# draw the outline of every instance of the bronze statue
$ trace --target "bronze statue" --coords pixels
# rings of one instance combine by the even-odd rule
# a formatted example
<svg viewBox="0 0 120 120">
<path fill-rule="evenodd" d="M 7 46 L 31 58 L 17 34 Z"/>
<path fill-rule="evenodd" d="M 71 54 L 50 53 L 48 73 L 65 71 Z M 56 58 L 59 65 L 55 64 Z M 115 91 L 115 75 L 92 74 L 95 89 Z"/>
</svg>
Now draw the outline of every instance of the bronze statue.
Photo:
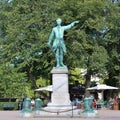
<svg viewBox="0 0 120 120">
<path fill-rule="evenodd" d="M 51 33 L 47 44 L 48 44 L 48 45 L 52 50 L 55 54 L 57 64 L 56 65 L 57 68 L 61 68 L 62 66 L 62 68 L 66 67 L 63 63 L 63 58 L 64 54 L 66 51 L 66 47 L 64 43 L 64 38 L 63 40 L 64 36 L 64 31 L 69 29 L 73 27 L 76 23 L 79 23 L 79 21 L 75 21 L 70 24 L 66 26 L 61 26 L 62 21 L 59 17 L 56 21 L 57 22 L 57 26 L 53 28 Z M 54 37 L 55 37 L 55 39 L 52 46 L 51 47 L 51 43 Z"/>
</svg>

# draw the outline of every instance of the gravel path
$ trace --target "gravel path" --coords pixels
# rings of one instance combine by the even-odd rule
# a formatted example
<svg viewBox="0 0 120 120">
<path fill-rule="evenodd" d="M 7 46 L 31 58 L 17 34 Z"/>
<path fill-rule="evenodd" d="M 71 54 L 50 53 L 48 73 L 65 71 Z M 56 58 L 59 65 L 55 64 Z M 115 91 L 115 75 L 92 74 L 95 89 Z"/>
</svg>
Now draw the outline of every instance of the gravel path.
<svg viewBox="0 0 120 120">
<path fill-rule="evenodd" d="M 39 115 L 32 117 L 21 117 L 20 115 L 20 111 L 0 111 L 0 120 L 86 120 L 84 119 L 89 120 L 120 120 L 120 110 L 111 110 L 101 109 L 103 110 L 98 110 L 97 109 L 98 113 L 95 117 L 85 117 L 87 118 L 82 117 L 77 113 L 79 112 L 77 109 L 76 113 L 77 112 L 76 114 L 74 110 L 73 118 L 72 116 L 71 118 L 72 113 L 70 116 L 60 115 L 54 114 L 56 115 L 49 114 L 48 116 L 48 113 L 41 114 L 41 112 Z"/>
</svg>

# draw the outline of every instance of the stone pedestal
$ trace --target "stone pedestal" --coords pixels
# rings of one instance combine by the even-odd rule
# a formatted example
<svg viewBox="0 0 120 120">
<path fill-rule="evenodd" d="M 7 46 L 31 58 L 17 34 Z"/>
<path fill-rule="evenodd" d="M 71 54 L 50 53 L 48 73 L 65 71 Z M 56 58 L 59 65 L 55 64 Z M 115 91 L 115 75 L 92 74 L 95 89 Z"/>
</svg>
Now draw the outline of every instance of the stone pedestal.
<svg viewBox="0 0 120 120">
<path fill-rule="evenodd" d="M 56 68 L 54 67 L 51 72 L 52 74 L 52 81 L 53 91 L 51 95 L 51 103 L 48 104 L 48 107 L 56 109 L 66 109 L 64 108 L 68 109 L 66 108 L 71 107 L 70 96 L 68 90 L 68 69 L 66 68 Z"/>
</svg>

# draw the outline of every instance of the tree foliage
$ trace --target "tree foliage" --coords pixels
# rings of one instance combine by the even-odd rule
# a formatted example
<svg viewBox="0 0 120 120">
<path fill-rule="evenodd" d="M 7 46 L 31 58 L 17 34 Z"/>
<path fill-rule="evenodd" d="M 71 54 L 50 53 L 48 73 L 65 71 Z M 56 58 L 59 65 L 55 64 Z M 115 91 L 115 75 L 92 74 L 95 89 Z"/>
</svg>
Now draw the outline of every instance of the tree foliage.
<svg viewBox="0 0 120 120">
<path fill-rule="evenodd" d="M 60 0 L 61 1 L 53 0 L 13 0 L 11 1 L 8 0 L 0 1 L 0 18 L 1 16 L 0 23 L 0 62 L 1 66 L 0 69 L 1 73 L 0 75 L 1 87 L 5 92 L 7 89 L 10 94 L 1 92 L 0 96 L 10 96 L 12 88 L 17 89 L 15 86 L 9 87 L 3 84 L 9 83 L 11 86 L 13 82 L 18 87 L 20 82 L 23 77 L 27 85 L 31 87 L 25 88 L 29 91 L 28 89 L 34 89 L 40 86 L 37 82 L 41 78 L 46 81 L 46 85 L 50 83 L 50 72 L 52 68 L 55 64 L 55 56 L 47 46 L 48 38 L 52 28 L 56 25 L 55 21 L 59 16 L 63 21 L 62 25 L 66 25 L 76 20 L 80 20 L 80 23 L 78 24 L 70 30 L 65 32 L 64 38 L 67 49 L 67 53 L 65 54 L 64 61 L 70 71 L 74 70 L 76 67 L 81 68 L 87 69 L 86 80 L 86 87 L 90 87 L 90 80 L 92 75 L 104 76 L 108 75 L 109 81 L 114 79 L 116 86 L 119 81 L 120 73 L 120 54 L 119 25 L 120 25 L 119 21 L 120 11 L 119 2 L 116 4 L 108 0 Z M 79 75 L 75 77 L 77 78 L 69 77 L 75 79 L 79 79 L 78 76 L 81 78 Z M 78 73 L 76 71 L 76 76 Z"/>
</svg>

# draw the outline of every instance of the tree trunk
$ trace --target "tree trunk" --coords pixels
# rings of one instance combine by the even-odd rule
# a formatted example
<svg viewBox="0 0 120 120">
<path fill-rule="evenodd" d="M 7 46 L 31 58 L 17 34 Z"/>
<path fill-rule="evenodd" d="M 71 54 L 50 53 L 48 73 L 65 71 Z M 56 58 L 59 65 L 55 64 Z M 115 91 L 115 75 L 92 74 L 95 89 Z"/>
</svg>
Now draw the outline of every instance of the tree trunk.
<svg viewBox="0 0 120 120">
<path fill-rule="evenodd" d="M 85 86 L 85 97 L 89 97 L 90 96 L 90 92 L 86 89 L 90 87 L 91 81 L 91 70 L 87 69 L 86 79 Z"/>
<path fill-rule="evenodd" d="M 89 97 L 90 96 L 90 92 L 86 89 L 89 88 L 91 83 L 91 79 L 92 71 L 90 67 L 91 65 L 91 58 L 92 52 L 90 50 L 89 55 L 87 58 L 87 65 L 86 63 L 87 67 L 87 72 L 85 76 L 86 77 L 85 86 L 85 97 Z"/>
<path fill-rule="evenodd" d="M 36 89 L 37 88 L 36 81 L 32 73 L 30 71 L 29 73 L 29 77 L 31 81 L 32 79 L 32 85 L 33 89 Z"/>
</svg>

